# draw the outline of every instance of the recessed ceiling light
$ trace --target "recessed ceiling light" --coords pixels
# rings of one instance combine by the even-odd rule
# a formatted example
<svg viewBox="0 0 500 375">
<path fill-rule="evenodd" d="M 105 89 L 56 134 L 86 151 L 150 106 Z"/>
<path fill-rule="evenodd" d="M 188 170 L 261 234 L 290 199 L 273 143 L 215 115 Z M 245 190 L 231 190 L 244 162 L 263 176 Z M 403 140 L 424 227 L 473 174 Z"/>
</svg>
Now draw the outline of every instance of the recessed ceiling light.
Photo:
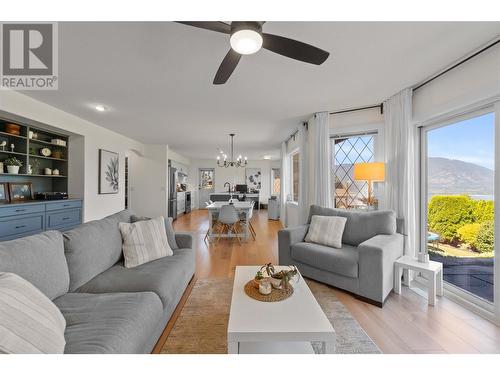
<svg viewBox="0 0 500 375">
<path fill-rule="evenodd" d="M 271 156 L 267 155 L 263 156 L 263 159 L 268 160 L 272 159 L 271 158 Z"/>
<path fill-rule="evenodd" d="M 102 105 L 96 105 L 95 108 L 97 111 L 102 112 L 107 111 L 108 108 L 106 106 Z"/>
</svg>

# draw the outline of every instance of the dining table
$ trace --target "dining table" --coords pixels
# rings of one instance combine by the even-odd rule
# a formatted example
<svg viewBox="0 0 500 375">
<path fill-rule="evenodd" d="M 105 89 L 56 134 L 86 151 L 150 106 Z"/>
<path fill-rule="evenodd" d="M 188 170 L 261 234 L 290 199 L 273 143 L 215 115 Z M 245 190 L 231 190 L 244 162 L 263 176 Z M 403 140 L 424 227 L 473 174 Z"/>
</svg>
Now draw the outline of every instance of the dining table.
<svg viewBox="0 0 500 375">
<path fill-rule="evenodd" d="M 249 240 L 250 236 L 250 228 L 249 226 L 250 214 L 254 206 L 254 201 L 239 201 L 232 203 L 225 201 L 220 201 L 218 202 L 214 202 L 207 206 L 209 217 L 209 235 L 208 239 L 211 242 L 219 237 L 239 237 L 245 241 Z M 243 233 L 219 233 L 215 232 L 213 227 L 214 221 L 214 214 L 219 214 L 223 205 L 233 205 L 236 209 L 238 213 L 244 213 L 245 219 L 242 223 L 243 229 Z"/>
</svg>

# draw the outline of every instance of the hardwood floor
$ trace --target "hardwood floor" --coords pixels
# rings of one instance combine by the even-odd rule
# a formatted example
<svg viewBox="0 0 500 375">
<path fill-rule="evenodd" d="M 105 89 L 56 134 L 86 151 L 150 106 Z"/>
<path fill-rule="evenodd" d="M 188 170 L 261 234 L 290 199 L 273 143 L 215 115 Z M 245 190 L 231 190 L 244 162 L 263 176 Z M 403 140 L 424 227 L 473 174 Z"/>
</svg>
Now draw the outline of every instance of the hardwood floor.
<svg viewBox="0 0 500 375">
<path fill-rule="evenodd" d="M 445 298 L 439 298 L 435 307 L 427 306 L 427 300 L 418 294 L 404 287 L 401 295 L 391 294 L 382 309 L 361 301 L 346 292 L 336 290 L 336 296 L 349 310 L 363 328 L 384 353 L 500 353 L 500 328 L 468 310 Z M 277 263 L 278 242 L 276 233 L 281 227 L 280 222 L 267 220 L 267 210 L 255 211 L 252 222 L 257 233 L 257 239 L 240 245 L 235 241 L 223 239 L 217 244 L 206 244 L 204 239 L 208 226 L 207 210 L 197 210 L 179 218 L 174 224 L 175 231 L 191 231 L 194 235 L 194 243 L 197 253 L 197 278 L 233 277 L 236 265 L 261 265 L 268 262 Z"/>
</svg>

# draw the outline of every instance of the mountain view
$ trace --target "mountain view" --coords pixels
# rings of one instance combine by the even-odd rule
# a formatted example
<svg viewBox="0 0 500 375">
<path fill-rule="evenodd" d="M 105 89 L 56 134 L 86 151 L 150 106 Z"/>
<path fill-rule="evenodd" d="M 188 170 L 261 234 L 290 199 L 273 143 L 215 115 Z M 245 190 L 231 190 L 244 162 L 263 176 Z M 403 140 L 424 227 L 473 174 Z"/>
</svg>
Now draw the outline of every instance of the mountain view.
<svg viewBox="0 0 500 375">
<path fill-rule="evenodd" d="M 494 171 L 485 167 L 463 161 L 438 157 L 428 157 L 428 180 L 429 196 L 444 194 L 494 195 Z"/>
</svg>

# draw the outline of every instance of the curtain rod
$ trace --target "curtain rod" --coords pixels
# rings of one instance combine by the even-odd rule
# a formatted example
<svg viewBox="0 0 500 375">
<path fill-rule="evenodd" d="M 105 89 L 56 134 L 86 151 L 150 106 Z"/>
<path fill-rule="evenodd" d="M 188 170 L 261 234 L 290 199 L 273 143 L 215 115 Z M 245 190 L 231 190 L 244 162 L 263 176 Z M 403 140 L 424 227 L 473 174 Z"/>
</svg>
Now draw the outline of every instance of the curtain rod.
<svg viewBox="0 0 500 375">
<path fill-rule="evenodd" d="M 383 103 L 379 103 L 381 104 L 367 106 L 359 107 L 355 108 L 347 109 L 331 112 L 329 114 L 331 115 L 347 113 L 357 111 L 366 110 L 370 109 L 379 108 L 380 109 L 380 113 L 383 114 Z"/>
<path fill-rule="evenodd" d="M 447 68 L 441 72 L 429 78 L 415 87 L 414 86 L 413 91 L 415 91 L 424 86 L 443 75 L 461 65 L 482 53 L 496 45 L 500 43 L 500 39 L 498 39 L 488 44 L 471 55 L 467 57 L 462 59 L 451 66 Z"/>
</svg>

